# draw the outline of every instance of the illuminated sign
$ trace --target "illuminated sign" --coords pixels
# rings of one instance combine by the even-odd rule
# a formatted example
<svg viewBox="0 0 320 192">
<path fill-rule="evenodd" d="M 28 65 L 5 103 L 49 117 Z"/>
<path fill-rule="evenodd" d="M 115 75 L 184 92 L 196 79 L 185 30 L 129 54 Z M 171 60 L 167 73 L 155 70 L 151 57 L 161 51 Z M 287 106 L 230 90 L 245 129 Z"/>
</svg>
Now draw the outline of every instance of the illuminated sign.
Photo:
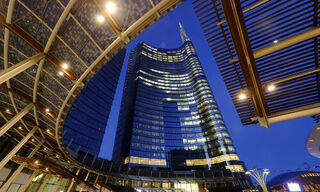
<svg viewBox="0 0 320 192">
<path fill-rule="evenodd" d="M 297 183 L 288 183 L 287 185 L 290 192 L 301 192 L 301 189 L 299 184 Z"/>
</svg>

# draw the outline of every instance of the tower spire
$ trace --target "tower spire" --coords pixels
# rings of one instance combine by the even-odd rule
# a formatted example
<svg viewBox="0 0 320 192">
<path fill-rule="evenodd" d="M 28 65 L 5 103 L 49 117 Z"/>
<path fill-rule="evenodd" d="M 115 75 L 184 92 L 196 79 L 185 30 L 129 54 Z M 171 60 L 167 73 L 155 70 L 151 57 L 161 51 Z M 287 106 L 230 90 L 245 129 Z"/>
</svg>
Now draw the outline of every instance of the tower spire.
<svg viewBox="0 0 320 192">
<path fill-rule="evenodd" d="M 180 32 L 181 39 L 183 43 L 187 41 L 191 41 L 190 40 L 186 34 L 184 29 L 181 23 L 182 22 L 179 22 Z"/>
</svg>

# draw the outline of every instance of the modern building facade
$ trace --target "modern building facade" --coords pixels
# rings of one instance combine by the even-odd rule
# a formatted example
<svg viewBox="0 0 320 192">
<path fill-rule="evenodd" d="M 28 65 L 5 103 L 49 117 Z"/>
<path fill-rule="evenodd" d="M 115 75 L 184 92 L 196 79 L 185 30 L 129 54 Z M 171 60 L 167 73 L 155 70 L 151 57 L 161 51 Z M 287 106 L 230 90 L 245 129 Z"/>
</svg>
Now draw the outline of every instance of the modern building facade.
<svg viewBox="0 0 320 192">
<path fill-rule="evenodd" d="M 139 44 L 131 53 L 126 77 L 113 154 L 113 160 L 129 167 L 149 167 L 173 170 L 187 170 L 202 169 L 206 170 L 223 169 L 228 169 L 234 172 L 243 172 L 243 166 L 239 159 L 229 134 L 200 63 L 192 43 L 187 36 L 180 23 L 182 46 L 176 49 L 167 49 L 157 48 L 144 43 Z"/>
<path fill-rule="evenodd" d="M 271 192 L 300 192 L 315 192 L 320 190 L 320 173 L 318 172 L 302 171 L 297 171 L 295 172 L 289 172 L 280 174 L 271 179 L 268 183 L 269 188 Z"/>
<path fill-rule="evenodd" d="M 81 91 L 70 108 L 67 116 L 65 120 L 63 138 L 66 146 L 74 151 L 84 153 L 87 157 L 88 155 L 96 157 L 99 155 L 100 149 L 112 103 L 117 85 L 120 73 L 126 52 L 126 49 L 122 49 L 94 75 Z"/>
</svg>

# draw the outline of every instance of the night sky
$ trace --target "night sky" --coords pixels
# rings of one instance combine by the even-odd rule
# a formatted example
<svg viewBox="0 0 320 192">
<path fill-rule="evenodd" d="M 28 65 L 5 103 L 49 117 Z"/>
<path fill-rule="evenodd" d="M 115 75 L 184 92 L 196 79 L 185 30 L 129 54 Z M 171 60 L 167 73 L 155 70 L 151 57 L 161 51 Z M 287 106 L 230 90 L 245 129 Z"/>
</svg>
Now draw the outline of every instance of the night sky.
<svg viewBox="0 0 320 192">
<path fill-rule="evenodd" d="M 243 126 L 236 111 L 213 57 L 202 30 L 192 7 L 191 0 L 188 0 L 155 23 L 127 45 L 127 55 L 125 59 L 111 112 L 109 118 L 105 134 L 100 153 L 100 157 L 111 159 L 116 128 L 117 124 L 122 92 L 128 61 L 128 57 L 131 49 L 135 48 L 138 43 L 143 41 L 155 47 L 168 48 L 176 48 L 182 45 L 178 23 L 180 20 L 190 39 L 193 43 L 203 68 L 227 126 L 241 161 L 244 161 L 248 169 L 255 167 L 263 168 L 267 168 L 275 172 L 271 174 L 270 178 L 284 171 L 305 170 L 309 165 L 313 167 L 320 164 L 320 160 L 310 155 L 305 146 L 305 142 L 309 133 L 315 125 L 311 117 L 306 117 L 278 123 L 271 124 L 271 128 L 267 129 L 258 125 Z"/>
</svg>

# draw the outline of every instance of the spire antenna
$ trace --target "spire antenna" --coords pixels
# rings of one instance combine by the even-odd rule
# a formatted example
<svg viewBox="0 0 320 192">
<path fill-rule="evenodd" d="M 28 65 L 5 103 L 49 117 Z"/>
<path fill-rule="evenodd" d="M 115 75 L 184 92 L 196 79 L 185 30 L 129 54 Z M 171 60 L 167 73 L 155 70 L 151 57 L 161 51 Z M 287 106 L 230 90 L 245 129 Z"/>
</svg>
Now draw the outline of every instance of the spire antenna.
<svg viewBox="0 0 320 192">
<path fill-rule="evenodd" d="M 190 40 L 186 34 L 184 29 L 181 23 L 182 22 L 179 22 L 180 32 L 181 39 L 184 44 L 186 41 L 190 41 Z"/>
</svg>

